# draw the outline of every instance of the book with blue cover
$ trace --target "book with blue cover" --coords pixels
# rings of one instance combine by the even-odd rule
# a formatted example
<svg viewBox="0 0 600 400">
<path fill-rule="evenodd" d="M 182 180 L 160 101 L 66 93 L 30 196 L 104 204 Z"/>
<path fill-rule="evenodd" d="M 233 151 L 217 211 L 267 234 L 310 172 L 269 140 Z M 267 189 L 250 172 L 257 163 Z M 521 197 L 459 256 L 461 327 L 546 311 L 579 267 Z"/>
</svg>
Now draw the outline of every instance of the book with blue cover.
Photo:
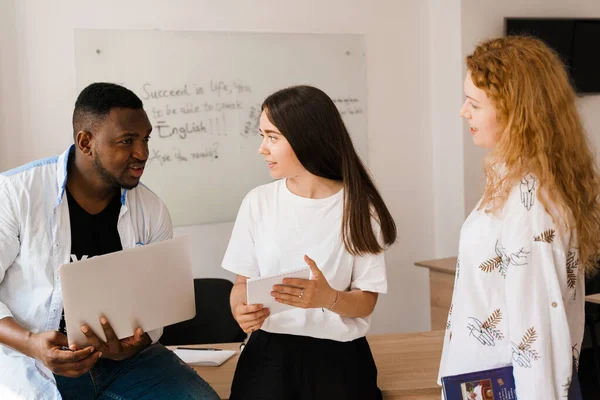
<svg viewBox="0 0 600 400">
<path fill-rule="evenodd" d="M 442 378 L 442 384 L 446 400 L 513 400 L 517 399 L 515 381 L 513 375 L 513 366 L 507 366 L 499 368 L 457 375 L 445 377 Z"/>
<path fill-rule="evenodd" d="M 441 378 L 445 399 L 448 400 L 517 400 L 515 380 L 513 374 L 513 365 L 498 368 L 445 377 Z M 565 388 L 568 400 L 582 400 L 580 387 L 576 369 L 574 368 L 572 379 Z"/>
</svg>

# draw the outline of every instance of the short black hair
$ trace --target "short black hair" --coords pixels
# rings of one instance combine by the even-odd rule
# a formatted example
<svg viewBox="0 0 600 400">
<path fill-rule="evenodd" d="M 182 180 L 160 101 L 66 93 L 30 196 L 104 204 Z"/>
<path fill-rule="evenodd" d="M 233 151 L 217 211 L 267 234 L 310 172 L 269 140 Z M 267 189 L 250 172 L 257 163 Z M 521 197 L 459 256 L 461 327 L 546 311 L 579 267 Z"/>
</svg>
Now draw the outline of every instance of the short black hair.
<svg viewBox="0 0 600 400">
<path fill-rule="evenodd" d="M 73 132 L 74 138 L 78 131 L 91 131 L 94 125 L 103 121 L 113 108 L 122 108 L 139 109 L 143 108 L 143 104 L 140 98 L 130 90 L 122 86 L 113 83 L 99 82 L 91 84 L 82 90 L 76 101 L 73 116 Z"/>
</svg>

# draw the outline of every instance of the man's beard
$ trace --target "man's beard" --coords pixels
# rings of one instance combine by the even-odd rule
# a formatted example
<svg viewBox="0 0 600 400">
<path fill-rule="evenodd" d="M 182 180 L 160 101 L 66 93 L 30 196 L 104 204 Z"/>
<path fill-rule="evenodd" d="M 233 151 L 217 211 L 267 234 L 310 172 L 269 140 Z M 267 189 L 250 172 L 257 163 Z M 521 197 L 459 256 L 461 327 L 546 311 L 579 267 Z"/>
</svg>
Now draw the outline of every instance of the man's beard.
<svg viewBox="0 0 600 400">
<path fill-rule="evenodd" d="M 104 182 L 116 188 L 123 188 L 129 190 L 134 188 L 138 185 L 139 181 L 132 185 L 129 185 L 123 182 L 123 180 L 118 178 L 109 172 L 102 164 L 100 160 L 97 152 L 95 152 L 94 157 L 92 163 L 93 168 L 98 174 Z"/>
</svg>

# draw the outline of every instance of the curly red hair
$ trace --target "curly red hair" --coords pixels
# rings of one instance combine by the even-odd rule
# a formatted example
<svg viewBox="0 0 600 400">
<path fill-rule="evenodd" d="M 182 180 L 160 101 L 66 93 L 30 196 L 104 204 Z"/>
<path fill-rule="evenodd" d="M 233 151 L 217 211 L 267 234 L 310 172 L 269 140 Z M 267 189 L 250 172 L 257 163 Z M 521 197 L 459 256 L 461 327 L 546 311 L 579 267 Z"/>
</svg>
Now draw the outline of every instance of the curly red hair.
<svg viewBox="0 0 600 400">
<path fill-rule="evenodd" d="M 533 173 L 539 180 L 538 197 L 547 210 L 552 213 L 554 219 L 567 229 L 575 229 L 581 265 L 587 276 L 596 271 L 600 242 L 600 210 L 598 202 L 600 191 L 599 180 L 591 149 L 576 106 L 576 97 L 564 66 L 557 54 L 540 40 L 530 37 L 510 36 L 485 41 L 479 44 L 471 55 L 467 56 L 466 63 L 474 85 L 484 91 L 496 108 L 498 122 L 502 128 L 496 145 L 483 163 L 487 182 L 480 208 L 492 213 L 502 208 L 512 187 L 527 173 Z"/>
</svg>

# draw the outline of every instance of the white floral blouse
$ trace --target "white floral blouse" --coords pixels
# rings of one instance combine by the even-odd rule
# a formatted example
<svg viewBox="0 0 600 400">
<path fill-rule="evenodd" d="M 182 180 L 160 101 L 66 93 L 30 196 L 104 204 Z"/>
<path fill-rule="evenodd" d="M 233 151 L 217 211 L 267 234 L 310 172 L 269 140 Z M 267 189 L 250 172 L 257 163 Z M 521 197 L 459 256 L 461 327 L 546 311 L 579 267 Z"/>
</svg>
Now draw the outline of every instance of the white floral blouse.
<svg viewBox="0 0 600 400">
<path fill-rule="evenodd" d="M 440 368 L 439 377 L 483 370 L 513 364 L 518 400 L 549 400 L 566 398 L 573 370 L 573 361 L 577 365 L 584 329 L 584 279 L 579 267 L 577 247 L 570 247 L 571 233 L 566 229 L 557 226 L 536 195 L 538 183 L 534 176 L 528 174 L 511 192 L 502 211 L 494 215 L 475 209 L 466 220 L 461 231 L 453 297 L 449 313 Z"/>
</svg>

